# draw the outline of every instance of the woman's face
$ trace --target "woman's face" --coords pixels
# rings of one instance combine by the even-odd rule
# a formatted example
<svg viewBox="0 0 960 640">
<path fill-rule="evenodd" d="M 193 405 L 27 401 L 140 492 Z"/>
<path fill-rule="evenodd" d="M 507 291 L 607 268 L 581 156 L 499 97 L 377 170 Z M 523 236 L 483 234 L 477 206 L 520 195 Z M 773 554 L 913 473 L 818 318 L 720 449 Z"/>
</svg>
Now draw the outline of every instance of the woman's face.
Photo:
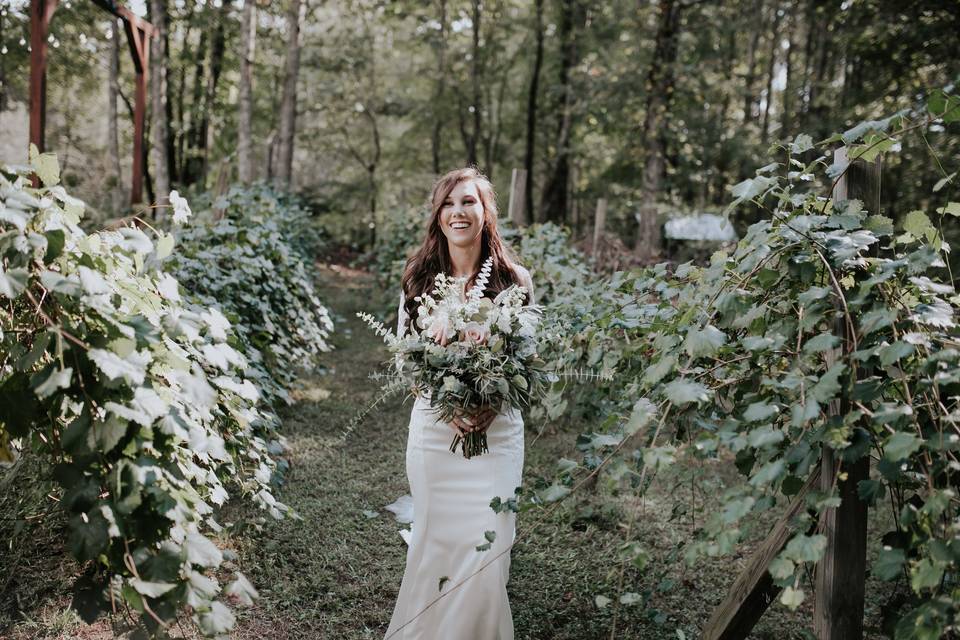
<svg viewBox="0 0 960 640">
<path fill-rule="evenodd" d="M 449 244 L 457 247 L 466 248 L 480 241 L 483 226 L 484 210 L 475 182 L 471 180 L 465 180 L 456 184 L 441 206 L 439 217 L 440 227 Z"/>
</svg>

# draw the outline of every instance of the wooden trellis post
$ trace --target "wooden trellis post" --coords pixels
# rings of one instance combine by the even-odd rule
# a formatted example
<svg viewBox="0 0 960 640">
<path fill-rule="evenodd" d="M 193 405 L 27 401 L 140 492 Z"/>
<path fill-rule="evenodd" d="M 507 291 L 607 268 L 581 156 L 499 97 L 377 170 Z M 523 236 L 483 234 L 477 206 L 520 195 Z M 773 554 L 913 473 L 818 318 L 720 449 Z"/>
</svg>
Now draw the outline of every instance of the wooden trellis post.
<svg viewBox="0 0 960 640">
<path fill-rule="evenodd" d="M 835 476 L 844 474 L 837 484 L 841 505 L 823 513 L 822 532 L 827 538 L 827 546 L 822 561 L 817 565 L 814 610 L 814 628 L 819 640 L 861 640 L 863 635 L 866 557 L 867 505 L 858 498 L 858 482 L 869 479 L 869 455 L 864 455 L 854 462 L 841 463 L 839 456 L 829 447 L 824 447 L 821 462 L 821 489 L 829 492 Z M 837 182 L 832 195 L 834 204 L 855 199 L 862 201 L 871 214 L 879 214 L 880 156 L 872 163 L 854 160 Z M 843 338 L 843 351 L 831 354 L 834 358 L 852 350 L 845 317 L 836 320 L 835 333 Z M 843 416 L 849 411 L 848 385 L 840 398 L 831 402 L 829 414 Z M 844 147 L 837 150 L 834 161 L 841 163 L 847 161 L 847 151 Z M 848 366 L 846 376 L 856 375 Z"/>
<path fill-rule="evenodd" d="M 703 640 L 744 640 L 779 591 L 768 572 L 769 564 L 793 535 L 786 525 L 799 513 L 809 488 L 818 484 L 821 490 L 830 491 L 836 477 L 840 506 L 826 511 L 817 527 L 827 539 L 824 557 L 816 566 L 814 606 L 814 626 L 818 640 L 862 640 L 865 586 L 867 518 L 867 505 L 858 498 L 858 483 L 869 478 L 869 454 L 853 462 L 841 462 L 841 456 L 825 445 L 818 467 L 812 471 L 803 489 L 792 501 L 786 512 L 754 554 L 704 628 Z M 870 213 L 879 214 L 880 162 L 879 156 L 873 164 L 855 159 L 835 185 L 832 197 L 835 205 L 846 200 L 859 199 Z M 833 330 L 842 340 L 842 347 L 826 354 L 827 367 L 852 349 L 845 316 L 839 316 Z M 830 402 L 827 415 L 843 417 L 850 410 L 846 387 L 840 398 Z M 835 162 L 842 164 L 847 159 L 846 148 L 836 151 Z M 855 372 L 847 369 L 846 374 L 851 377 Z"/>
<path fill-rule="evenodd" d="M 136 72 L 135 108 L 134 115 L 134 142 L 131 196 L 131 204 L 142 202 L 142 189 L 144 170 L 143 142 L 145 121 L 150 42 L 154 32 L 152 25 L 137 16 L 124 7 L 118 6 L 114 0 L 92 0 L 95 4 L 123 20 Z M 46 77 L 49 26 L 59 0 L 31 0 L 31 64 L 30 87 L 30 140 L 42 153 L 45 149 Z"/>
</svg>

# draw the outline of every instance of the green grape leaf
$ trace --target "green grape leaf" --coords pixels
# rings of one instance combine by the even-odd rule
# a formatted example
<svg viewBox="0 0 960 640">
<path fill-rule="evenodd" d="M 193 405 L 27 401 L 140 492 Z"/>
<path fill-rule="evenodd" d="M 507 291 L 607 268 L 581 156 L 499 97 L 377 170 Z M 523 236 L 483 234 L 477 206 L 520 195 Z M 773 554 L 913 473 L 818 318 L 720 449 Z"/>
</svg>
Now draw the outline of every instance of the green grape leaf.
<svg viewBox="0 0 960 640">
<path fill-rule="evenodd" d="M 29 147 L 29 161 L 37 176 L 45 187 L 51 187 L 58 184 L 60 180 L 60 169 L 56 154 L 52 153 L 40 153 L 36 145 L 31 143 Z"/>
<path fill-rule="evenodd" d="M 885 546 L 880 552 L 873 566 L 873 573 L 882 580 L 889 581 L 894 579 L 901 575 L 902 568 L 906 559 L 902 549 Z"/>
</svg>

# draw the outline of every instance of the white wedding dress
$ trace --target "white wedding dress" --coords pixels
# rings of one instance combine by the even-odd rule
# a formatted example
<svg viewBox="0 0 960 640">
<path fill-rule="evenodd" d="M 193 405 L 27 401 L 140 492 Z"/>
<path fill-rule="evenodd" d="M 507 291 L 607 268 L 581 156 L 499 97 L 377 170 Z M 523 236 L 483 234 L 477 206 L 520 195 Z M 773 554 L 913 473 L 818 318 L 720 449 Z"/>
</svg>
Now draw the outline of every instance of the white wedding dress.
<svg viewBox="0 0 960 640">
<path fill-rule="evenodd" d="M 416 398 L 411 414 L 406 453 L 406 468 L 413 504 L 412 524 L 402 584 L 385 639 L 396 640 L 512 640 L 514 636 L 512 616 L 506 589 L 510 564 L 510 547 L 515 535 L 515 513 L 508 511 L 497 513 L 490 506 L 491 499 L 498 496 L 505 501 L 520 487 L 524 454 L 524 434 L 522 418 L 516 408 L 496 416 L 487 431 L 489 452 L 466 460 L 460 450 L 455 453 L 448 451 L 456 432 L 430 412 L 429 398 Z M 488 550 L 477 551 L 477 547 L 485 544 L 488 530 L 496 534 Z M 406 317 L 401 296 L 399 327 L 403 327 Z"/>
</svg>

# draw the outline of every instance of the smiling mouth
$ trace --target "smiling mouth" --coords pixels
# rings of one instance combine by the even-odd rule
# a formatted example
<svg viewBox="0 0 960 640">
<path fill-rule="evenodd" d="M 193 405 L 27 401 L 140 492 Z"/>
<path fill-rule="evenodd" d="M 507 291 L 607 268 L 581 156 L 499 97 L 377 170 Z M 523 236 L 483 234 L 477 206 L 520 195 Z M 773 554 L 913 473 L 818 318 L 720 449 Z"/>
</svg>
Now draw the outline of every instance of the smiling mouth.
<svg viewBox="0 0 960 640">
<path fill-rule="evenodd" d="M 471 223 L 467 222 L 461 222 L 457 222 L 451 223 L 450 227 L 453 229 L 465 229 L 469 227 Z"/>
</svg>

